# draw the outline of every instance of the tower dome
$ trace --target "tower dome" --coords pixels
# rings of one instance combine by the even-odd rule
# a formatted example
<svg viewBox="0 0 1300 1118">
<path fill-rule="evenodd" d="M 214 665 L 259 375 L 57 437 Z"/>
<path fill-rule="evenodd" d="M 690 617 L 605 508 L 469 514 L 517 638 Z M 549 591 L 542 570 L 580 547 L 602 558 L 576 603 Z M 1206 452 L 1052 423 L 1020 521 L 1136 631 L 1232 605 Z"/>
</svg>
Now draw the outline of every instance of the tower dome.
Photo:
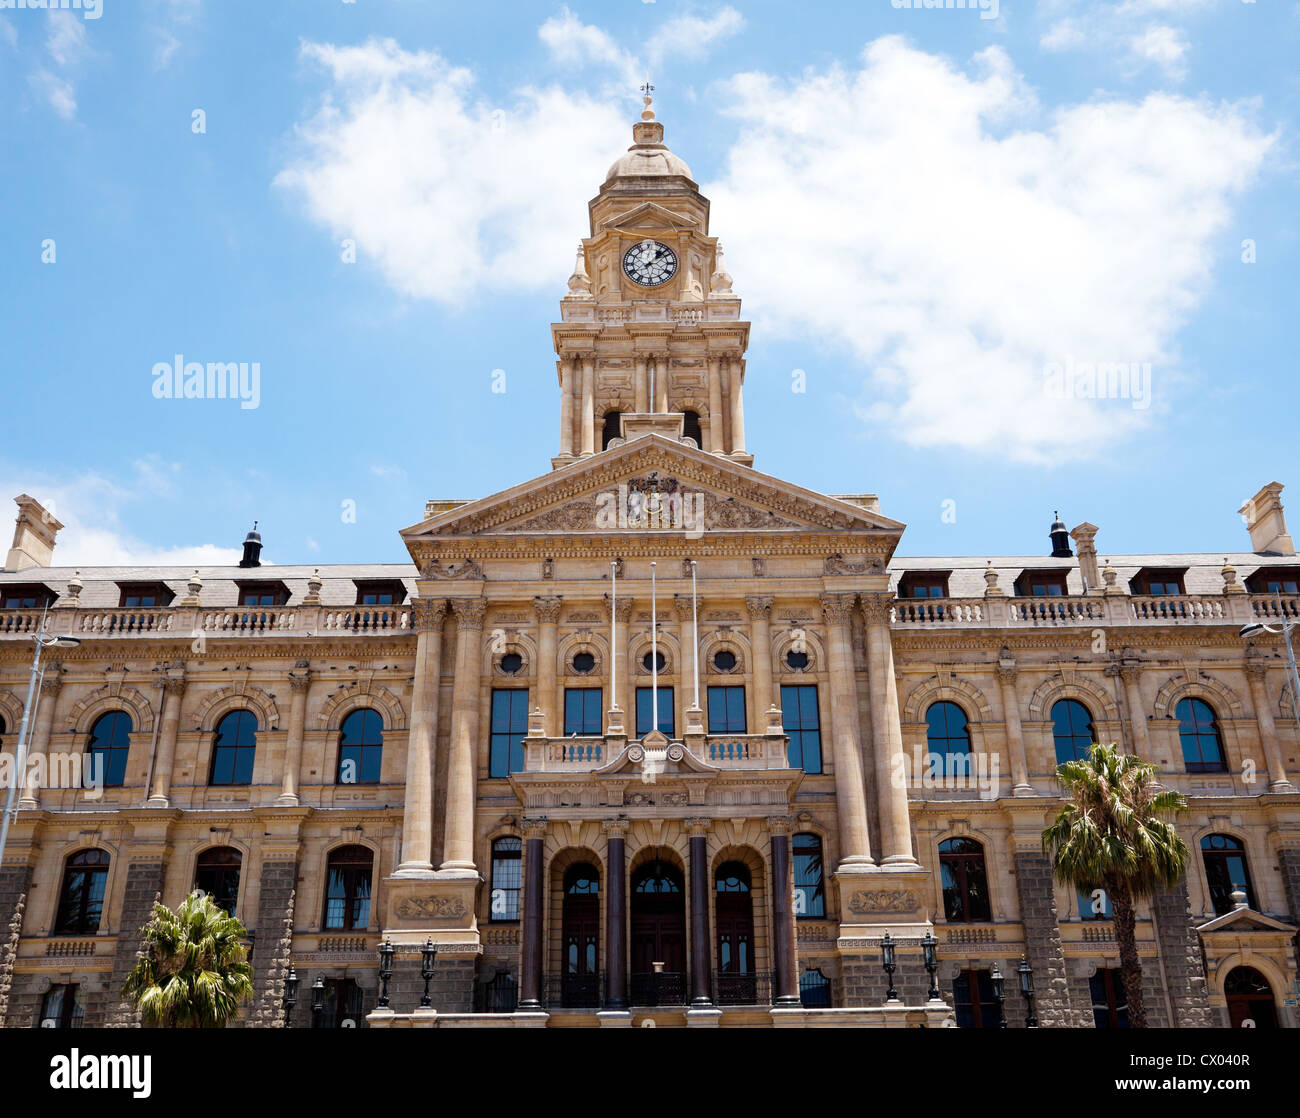
<svg viewBox="0 0 1300 1118">
<path fill-rule="evenodd" d="M 611 165 L 606 177 L 606 184 L 617 178 L 680 176 L 691 180 L 691 171 L 685 161 L 671 152 L 663 142 L 664 129 L 662 123 L 657 121 L 651 105 L 651 98 L 648 89 L 643 99 L 644 106 L 640 121 L 633 125 L 633 145 Z"/>
</svg>

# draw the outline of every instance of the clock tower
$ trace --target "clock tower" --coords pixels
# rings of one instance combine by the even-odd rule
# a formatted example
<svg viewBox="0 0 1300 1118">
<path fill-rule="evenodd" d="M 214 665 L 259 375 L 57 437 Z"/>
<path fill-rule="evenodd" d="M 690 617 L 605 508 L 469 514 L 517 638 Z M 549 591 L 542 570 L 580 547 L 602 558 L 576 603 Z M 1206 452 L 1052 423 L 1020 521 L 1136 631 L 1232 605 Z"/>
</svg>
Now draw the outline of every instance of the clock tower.
<svg viewBox="0 0 1300 1118">
<path fill-rule="evenodd" d="M 558 323 L 551 325 L 561 397 L 560 448 L 552 463 L 556 469 L 653 432 L 748 466 L 754 463 L 746 448 L 742 391 L 749 323 L 740 320 L 740 304 L 724 265 L 721 245 L 709 232 L 709 203 L 691 177 L 690 168 L 664 145 L 664 126 L 656 120 L 647 85 L 641 119 L 633 125 L 633 144 L 611 167 L 596 197 L 589 202 L 590 233 L 580 244 Z"/>
</svg>

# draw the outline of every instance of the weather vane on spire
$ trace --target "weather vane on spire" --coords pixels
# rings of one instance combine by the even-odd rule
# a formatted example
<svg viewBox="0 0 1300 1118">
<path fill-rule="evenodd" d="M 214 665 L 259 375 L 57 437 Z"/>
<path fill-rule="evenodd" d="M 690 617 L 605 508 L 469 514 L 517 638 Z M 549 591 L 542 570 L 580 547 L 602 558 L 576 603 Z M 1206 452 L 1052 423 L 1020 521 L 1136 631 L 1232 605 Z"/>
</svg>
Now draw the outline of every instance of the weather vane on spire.
<svg viewBox="0 0 1300 1118">
<path fill-rule="evenodd" d="M 651 83 L 647 74 L 643 83 L 640 88 L 643 95 L 643 103 L 644 107 L 641 116 L 642 121 L 652 121 L 656 118 L 654 112 L 651 107 L 652 99 L 651 95 L 655 88 Z"/>
</svg>

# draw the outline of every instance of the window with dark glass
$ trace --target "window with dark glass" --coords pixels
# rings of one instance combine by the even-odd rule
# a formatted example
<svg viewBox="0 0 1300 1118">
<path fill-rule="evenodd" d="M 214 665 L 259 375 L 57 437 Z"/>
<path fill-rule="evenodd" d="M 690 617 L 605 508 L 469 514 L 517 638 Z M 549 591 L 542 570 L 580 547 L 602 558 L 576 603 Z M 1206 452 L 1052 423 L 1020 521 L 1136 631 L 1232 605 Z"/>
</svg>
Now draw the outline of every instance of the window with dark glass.
<svg viewBox="0 0 1300 1118">
<path fill-rule="evenodd" d="M 608 449 L 610 442 L 614 439 L 621 437 L 621 412 L 614 410 L 606 413 L 603 420 L 601 439 L 601 450 Z"/>
<path fill-rule="evenodd" d="M 1143 568 L 1130 580 L 1130 592 L 1135 595 L 1164 596 L 1182 595 L 1185 591 L 1183 584 L 1185 569 Z"/>
<path fill-rule="evenodd" d="M 230 847 L 214 847 L 202 852 L 197 859 L 194 887 L 211 897 L 214 903 L 229 915 L 234 916 L 238 896 L 242 858 L 238 850 Z"/>
<path fill-rule="evenodd" d="M 783 727 L 788 737 L 788 763 L 791 768 L 800 769 L 808 773 L 820 773 L 822 769 L 822 750 L 820 734 L 817 685 L 782 685 L 780 690 L 783 716 Z"/>
<path fill-rule="evenodd" d="M 364 1028 L 364 1018 L 366 1011 L 362 989 L 355 980 L 348 978 L 325 979 L 324 1007 L 313 1026 L 317 1028 Z"/>
<path fill-rule="evenodd" d="M 1072 699 L 1065 699 L 1054 704 L 1051 713 L 1056 759 L 1058 764 L 1087 758 L 1095 741 L 1095 732 L 1091 713 L 1082 703 Z"/>
<path fill-rule="evenodd" d="M 493 690 L 491 706 L 490 751 L 490 777 L 501 778 L 523 769 L 524 759 L 523 739 L 527 733 L 528 697 L 529 691 L 521 689 Z"/>
<path fill-rule="evenodd" d="M 598 736 L 602 734 L 602 688 L 566 688 L 565 693 L 565 714 L 564 731 L 565 735 Z"/>
<path fill-rule="evenodd" d="M 376 710 L 366 708 L 353 711 L 342 721 L 336 782 L 340 784 L 372 784 L 381 782 L 383 735 L 382 718 Z"/>
<path fill-rule="evenodd" d="M 800 979 L 800 1003 L 805 1008 L 830 1008 L 832 1004 L 831 984 L 829 978 L 819 969 L 805 970 Z"/>
<path fill-rule="evenodd" d="M 239 590 L 238 605 L 259 607 L 285 605 L 289 597 L 288 587 L 281 581 L 265 581 L 237 583 Z"/>
<path fill-rule="evenodd" d="M 33 585 L 13 585 L 0 587 L 0 601 L 5 609 L 36 609 L 52 605 L 58 596 L 46 586 L 39 584 Z"/>
<path fill-rule="evenodd" d="M 253 713 L 245 710 L 237 710 L 226 714 L 217 725 L 213 749 L 210 778 L 210 785 L 238 785 L 251 783 L 256 749 L 257 720 Z"/>
<path fill-rule="evenodd" d="M 500 667 L 503 673 L 509 675 L 514 675 L 519 673 L 523 666 L 523 657 L 517 653 L 505 653 L 500 660 Z"/>
<path fill-rule="evenodd" d="M 1015 579 L 1014 588 L 1016 596 L 1039 597 L 1060 597 L 1067 596 L 1067 576 L 1063 571 L 1047 570 L 1025 570 Z"/>
<path fill-rule="evenodd" d="M 90 849 L 71 855 L 66 861 L 53 935 L 94 934 L 99 930 L 110 859 L 108 853 L 98 849 Z"/>
<path fill-rule="evenodd" d="M 84 1003 L 78 983 L 52 985 L 43 998 L 38 1028 L 82 1028 L 84 1024 Z"/>
<path fill-rule="evenodd" d="M 356 605 L 391 605 L 403 602 L 406 596 L 405 584 L 400 580 L 354 580 L 357 590 Z"/>
<path fill-rule="evenodd" d="M 86 779 L 101 782 L 105 787 L 118 787 L 124 784 L 130 744 L 129 736 L 134 730 L 132 717 L 124 711 L 112 711 L 98 717 L 91 730 L 87 747 L 87 761 L 91 768 Z"/>
<path fill-rule="evenodd" d="M 731 672 L 736 668 L 738 661 L 734 652 L 728 649 L 723 649 L 714 654 L 713 661 L 714 667 L 721 672 Z"/>
<path fill-rule="evenodd" d="M 954 1012 L 958 1028 L 982 1029 L 999 1028 L 1001 1020 L 989 970 L 966 969 L 961 971 L 953 981 Z"/>
<path fill-rule="evenodd" d="M 944 598 L 948 596 L 948 582 L 950 571 L 909 571 L 902 574 L 899 579 L 898 596 L 904 598 Z"/>
<path fill-rule="evenodd" d="M 652 652 L 646 652 L 643 657 L 642 662 L 642 666 L 646 672 L 656 671 L 662 674 L 666 668 L 666 658 L 663 652 L 657 652 L 653 654 L 654 658 L 652 662 Z M 652 669 L 652 663 L 658 666 Z"/>
<path fill-rule="evenodd" d="M 970 755 L 971 749 L 970 735 L 966 713 L 957 703 L 942 701 L 931 705 L 926 711 L 927 734 L 927 746 L 930 753 L 945 757 Z"/>
<path fill-rule="evenodd" d="M 683 433 L 684 437 L 692 439 L 698 448 L 703 448 L 703 440 L 701 422 L 699 414 L 692 410 L 686 410 L 683 414 Z"/>
<path fill-rule="evenodd" d="M 163 583 L 119 583 L 119 607 L 124 608 L 157 608 L 167 606 L 175 596 Z"/>
<path fill-rule="evenodd" d="M 596 659 L 593 653 L 584 651 L 575 654 L 572 661 L 572 666 L 575 672 L 582 674 L 586 674 L 592 671 L 595 667 L 596 663 Z"/>
<path fill-rule="evenodd" d="M 946 840 L 939 844 L 941 877 L 946 918 L 948 922 L 958 923 L 991 921 L 991 912 L 984 855 L 981 843 L 965 837 Z"/>
<path fill-rule="evenodd" d="M 825 918 L 824 868 L 821 839 L 814 833 L 798 833 L 793 838 L 794 897 L 796 917 Z"/>
<path fill-rule="evenodd" d="M 747 732 L 746 723 L 745 690 L 742 684 L 738 686 L 711 686 L 707 688 L 708 730 L 709 734 L 743 734 Z"/>
<path fill-rule="evenodd" d="M 1246 895 L 1246 903 L 1253 909 L 1257 908 L 1244 844 L 1234 837 L 1221 834 L 1211 834 L 1201 840 L 1202 855 L 1212 904 L 1217 915 L 1221 915 L 1233 911 L 1234 905 L 1231 895 L 1239 887 Z"/>
<path fill-rule="evenodd" d="M 1104 889 L 1088 890 L 1076 887 L 1076 895 L 1079 917 L 1084 920 L 1109 920 L 1113 918 L 1113 912 L 1110 899 Z"/>
<path fill-rule="evenodd" d="M 800 651 L 792 649 L 786 653 L 785 660 L 787 667 L 794 671 L 801 671 L 806 670 L 809 665 L 810 659 L 806 651 Z"/>
<path fill-rule="evenodd" d="M 674 708 L 674 694 L 671 688 L 660 687 L 658 691 L 658 729 L 669 738 L 673 738 L 675 725 Z M 636 691 L 636 712 L 637 736 L 641 737 L 650 732 L 652 720 L 652 687 L 638 687 Z"/>
<path fill-rule="evenodd" d="M 1089 980 L 1095 1028 L 1129 1028 L 1127 1001 L 1121 972 L 1118 968 L 1100 968 Z"/>
<path fill-rule="evenodd" d="M 495 922 L 511 922 L 520 920 L 520 901 L 522 885 L 522 840 L 512 835 L 494 840 L 492 847 L 492 861 L 490 907 L 490 919 Z"/>
<path fill-rule="evenodd" d="M 365 930 L 369 924 L 373 855 L 369 848 L 354 845 L 337 848 L 329 855 L 327 869 L 327 885 L 324 918 L 324 930 Z"/>
<path fill-rule="evenodd" d="M 1224 772 L 1227 768 L 1218 724 L 1213 709 L 1203 700 L 1196 698 L 1184 698 L 1176 704 L 1175 713 L 1179 721 L 1179 736 L 1186 768 L 1189 773 Z"/>
<path fill-rule="evenodd" d="M 1289 567 L 1261 567 L 1245 579 L 1246 588 L 1252 593 L 1295 595 L 1300 592 L 1300 568 Z"/>
<path fill-rule="evenodd" d="M 750 871 L 742 862 L 731 861 L 720 866 L 715 873 L 715 905 L 717 957 L 721 1000 L 734 1004 L 745 1004 L 753 1001 L 754 983 L 729 981 L 729 976 L 752 976 L 754 972 L 753 944 L 754 934 L 753 910 Z"/>
</svg>

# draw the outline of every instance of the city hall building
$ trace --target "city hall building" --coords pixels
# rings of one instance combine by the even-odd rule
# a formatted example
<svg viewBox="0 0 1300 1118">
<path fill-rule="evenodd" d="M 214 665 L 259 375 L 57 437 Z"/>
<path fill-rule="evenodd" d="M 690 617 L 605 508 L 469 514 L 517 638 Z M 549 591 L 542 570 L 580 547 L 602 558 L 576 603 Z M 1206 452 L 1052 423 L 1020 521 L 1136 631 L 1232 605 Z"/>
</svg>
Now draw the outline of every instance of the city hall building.
<svg viewBox="0 0 1300 1118">
<path fill-rule="evenodd" d="M 171 907 L 199 887 L 248 927 L 257 990 L 240 1023 L 278 1025 L 293 968 L 293 1027 L 812 1025 L 1022 1027 L 1021 960 L 1032 975 L 1039 1026 L 1092 1028 L 1127 1024 L 1115 934 L 1104 899 L 1056 885 L 1039 836 L 1061 805 L 1053 771 L 1100 740 L 1152 761 L 1192 807 L 1177 823 L 1192 853 L 1185 882 L 1141 907 L 1136 931 L 1152 1025 L 1295 1027 L 1300 893 L 1300 739 L 1283 638 L 1267 631 L 1300 612 L 1300 568 L 1275 482 L 1243 507 L 1244 528 L 1209 554 L 1124 555 L 1090 523 L 1047 525 L 1041 554 L 905 558 L 904 529 L 874 494 L 823 495 L 759 471 L 744 423 L 747 324 L 690 168 L 667 148 L 648 100 L 628 148 L 600 186 L 552 336 L 558 377 L 558 445 L 551 463 L 520 463 L 529 480 L 480 500 L 434 499 L 402 534 L 411 564 L 308 567 L 262 563 L 255 532 L 238 567 L 73 569 L 57 565 L 57 520 L 24 494 L 0 586 L 0 731 L 10 780 L 38 630 L 80 643 L 45 647 L 29 719 L 29 749 L 0 871 L 0 1013 L 7 1028 L 137 1023 L 119 995 L 155 897 Z"/>
</svg>

